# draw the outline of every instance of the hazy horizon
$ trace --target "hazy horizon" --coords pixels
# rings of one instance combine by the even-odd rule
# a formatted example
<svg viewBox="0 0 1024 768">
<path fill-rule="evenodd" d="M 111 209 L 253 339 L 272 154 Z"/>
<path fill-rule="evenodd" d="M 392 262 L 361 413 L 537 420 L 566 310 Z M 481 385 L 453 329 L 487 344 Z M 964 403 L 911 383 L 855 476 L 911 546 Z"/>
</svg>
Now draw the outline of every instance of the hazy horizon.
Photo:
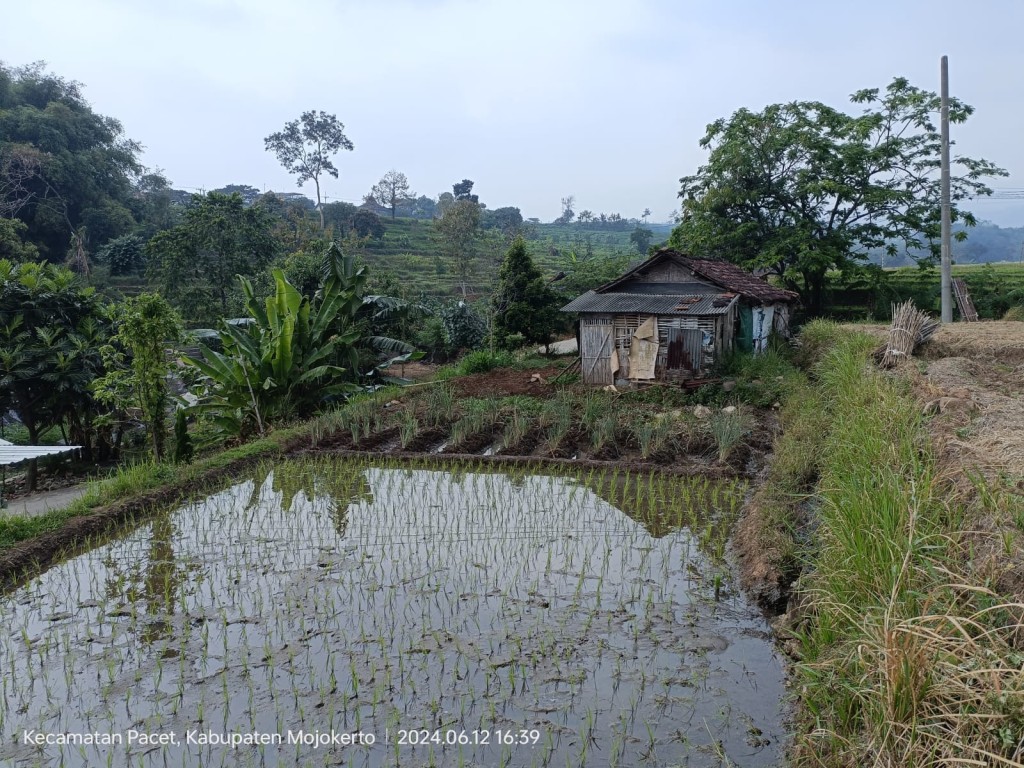
<svg viewBox="0 0 1024 768">
<path fill-rule="evenodd" d="M 9 6 L 0 35 L 0 60 L 13 67 L 44 59 L 53 73 L 84 84 L 84 95 L 96 111 L 121 121 L 127 136 L 144 144 L 143 163 L 162 170 L 175 187 L 192 191 L 241 184 L 284 192 L 299 189 L 263 145 L 263 138 L 311 108 L 336 114 L 356 148 L 335 158 L 341 177 L 323 183 L 326 198 L 356 202 L 391 167 L 406 173 L 415 192 L 434 197 L 465 177 L 476 181 L 474 190 L 489 207 L 519 206 L 524 216 L 549 221 L 558 215 L 560 198 L 575 194 L 576 208 L 637 218 L 649 207 L 652 222 L 665 222 L 678 207 L 678 179 L 695 171 L 707 155 L 698 145 L 707 123 L 743 107 L 754 109 L 779 101 L 819 100 L 850 111 L 849 93 L 903 76 L 922 89 L 938 90 L 939 57 L 950 55 L 951 93 L 976 108 L 967 124 L 953 127 L 954 153 L 989 159 L 1011 173 L 989 183 L 1000 190 L 1024 188 L 1024 149 L 1016 135 L 1024 107 L 1024 84 L 1011 73 L 1024 71 L 1024 54 L 1016 37 L 1024 22 L 1024 3 L 996 0 L 973 6 L 968 20 L 953 1 L 863 2 L 853 15 L 810 0 L 777 5 L 744 0 L 704 6 L 656 0 L 631 3 L 579 2 L 504 4 L 466 0 L 431 0 L 370 4 L 305 0 L 300 4 L 190 0 L 162 6 L 138 5 L 124 0 L 56 1 Z M 1024 197 L 966 203 L 979 218 L 1004 226 L 1024 226 Z M 965 35 L 965 23 L 984 33 Z M 301 192 L 316 197 L 309 183 Z"/>
</svg>

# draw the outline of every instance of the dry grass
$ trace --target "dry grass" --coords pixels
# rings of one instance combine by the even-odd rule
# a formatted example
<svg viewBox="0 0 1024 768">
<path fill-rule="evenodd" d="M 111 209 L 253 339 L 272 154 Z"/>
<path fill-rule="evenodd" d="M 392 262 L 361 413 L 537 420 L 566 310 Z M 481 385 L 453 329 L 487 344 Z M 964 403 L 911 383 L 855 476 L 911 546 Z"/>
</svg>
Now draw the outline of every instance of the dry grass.
<svg viewBox="0 0 1024 768">
<path fill-rule="evenodd" d="M 819 457 L 817 529 L 809 568 L 795 590 L 804 603 L 792 629 L 803 656 L 795 666 L 802 706 L 791 758 L 794 766 L 1005 766 L 1024 766 L 1024 604 L 1005 572 L 990 571 L 996 547 L 1001 547 L 1003 562 L 1019 562 L 1024 508 L 1016 506 L 1012 490 L 947 459 L 938 429 L 949 419 L 967 429 L 978 415 L 971 412 L 974 394 L 958 375 L 929 377 L 914 365 L 899 366 L 895 375 L 864 368 L 863 361 L 875 340 L 850 336 L 825 355 L 815 373 L 830 421 Z M 943 394 L 960 406 L 922 423 L 920 405 Z M 948 373 L 960 370 L 947 362 Z"/>
<path fill-rule="evenodd" d="M 827 728 L 812 734 L 805 748 L 821 738 L 827 745 L 824 752 L 842 765 L 911 766 L 1021 766 L 1024 759 L 1024 651 L 1021 647 L 1024 604 L 1003 602 L 990 590 L 952 583 L 960 594 L 959 606 L 936 594 L 935 601 L 947 610 L 897 620 L 889 609 L 878 621 L 864 622 L 867 630 L 860 643 L 837 645 L 844 655 L 828 658 L 818 666 L 824 670 L 837 667 L 860 671 L 856 699 L 865 714 L 866 730 L 855 743 L 835 743 L 835 733 Z M 846 762 L 855 754 L 862 762 Z"/>
<path fill-rule="evenodd" d="M 959 556 L 974 583 L 988 584 L 1004 595 L 1024 602 L 1024 324 L 1011 322 L 984 322 L 943 326 L 931 342 L 922 349 L 922 371 L 910 366 L 903 370 L 921 404 L 942 397 L 953 397 L 964 404 L 934 416 L 927 425 L 950 500 L 964 505 L 968 514 Z"/>
<path fill-rule="evenodd" d="M 926 359 L 934 359 L 953 356 L 977 357 L 986 355 L 1004 362 L 1024 362 L 1024 324 L 1012 321 L 984 321 L 972 323 L 956 322 L 942 326 L 920 350 L 920 356 Z M 842 328 L 866 334 L 883 343 L 889 336 L 889 324 L 842 324 Z"/>
</svg>

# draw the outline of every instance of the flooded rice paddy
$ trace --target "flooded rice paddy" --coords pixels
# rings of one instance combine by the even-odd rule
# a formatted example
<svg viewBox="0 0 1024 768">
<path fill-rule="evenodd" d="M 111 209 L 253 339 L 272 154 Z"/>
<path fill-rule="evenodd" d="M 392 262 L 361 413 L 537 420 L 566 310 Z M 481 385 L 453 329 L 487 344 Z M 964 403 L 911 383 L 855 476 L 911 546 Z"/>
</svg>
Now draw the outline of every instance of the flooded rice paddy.
<svg viewBox="0 0 1024 768">
<path fill-rule="evenodd" d="M 346 461 L 309 460 L 282 463 L 220 493 L 165 513 L 117 539 L 52 568 L 19 590 L 0 597 L 0 764 L 18 766 L 676 766 L 771 766 L 781 759 L 783 672 L 761 617 L 739 592 L 722 554 L 744 487 L 710 480 L 593 472 L 573 477 L 502 473 L 464 466 L 442 471 Z"/>
</svg>

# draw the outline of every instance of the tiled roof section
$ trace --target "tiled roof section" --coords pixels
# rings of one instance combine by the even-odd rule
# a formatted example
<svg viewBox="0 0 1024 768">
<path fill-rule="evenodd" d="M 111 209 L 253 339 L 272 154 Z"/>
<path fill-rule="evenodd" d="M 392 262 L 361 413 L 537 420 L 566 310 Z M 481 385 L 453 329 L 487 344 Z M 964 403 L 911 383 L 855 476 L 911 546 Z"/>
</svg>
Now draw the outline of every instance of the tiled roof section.
<svg viewBox="0 0 1024 768">
<path fill-rule="evenodd" d="M 590 290 L 563 307 L 562 312 L 571 312 L 611 314 L 634 313 L 638 314 L 704 316 L 726 314 L 737 300 L 737 295 L 733 293 L 688 296 L 639 294 L 610 292 L 601 294 Z"/>
<path fill-rule="evenodd" d="M 734 291 L 746 297 L 767 302 L 789 302 L 798 300 L 798 294 L 772 285 L 750 273 L 737 265 L 728 262 L 705 259 L 696 259 L 672 252 L 677 258 L 685 263 L 697 274 L 729 290 Z"/>
</svg>

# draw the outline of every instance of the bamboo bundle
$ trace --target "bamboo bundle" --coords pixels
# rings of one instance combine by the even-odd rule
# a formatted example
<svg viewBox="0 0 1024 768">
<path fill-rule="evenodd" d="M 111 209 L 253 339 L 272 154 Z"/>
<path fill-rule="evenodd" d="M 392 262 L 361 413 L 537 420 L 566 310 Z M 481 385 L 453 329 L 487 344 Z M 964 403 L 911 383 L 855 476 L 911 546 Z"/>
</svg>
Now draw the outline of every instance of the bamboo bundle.
<svg viewBox="0 0 1024 768">
<path fill-rule="evenodd" d="M 893 368 L 901 361 L 909 358 L 917 347 L 927 341 L 938 328 L 939 323 L 915 307 L 912 301 L 908 301 L 898 306 L 893 305 L 893 320 L 890 329 L 888 342 L 876 357 L 883 368 Z"/>
</svg>

